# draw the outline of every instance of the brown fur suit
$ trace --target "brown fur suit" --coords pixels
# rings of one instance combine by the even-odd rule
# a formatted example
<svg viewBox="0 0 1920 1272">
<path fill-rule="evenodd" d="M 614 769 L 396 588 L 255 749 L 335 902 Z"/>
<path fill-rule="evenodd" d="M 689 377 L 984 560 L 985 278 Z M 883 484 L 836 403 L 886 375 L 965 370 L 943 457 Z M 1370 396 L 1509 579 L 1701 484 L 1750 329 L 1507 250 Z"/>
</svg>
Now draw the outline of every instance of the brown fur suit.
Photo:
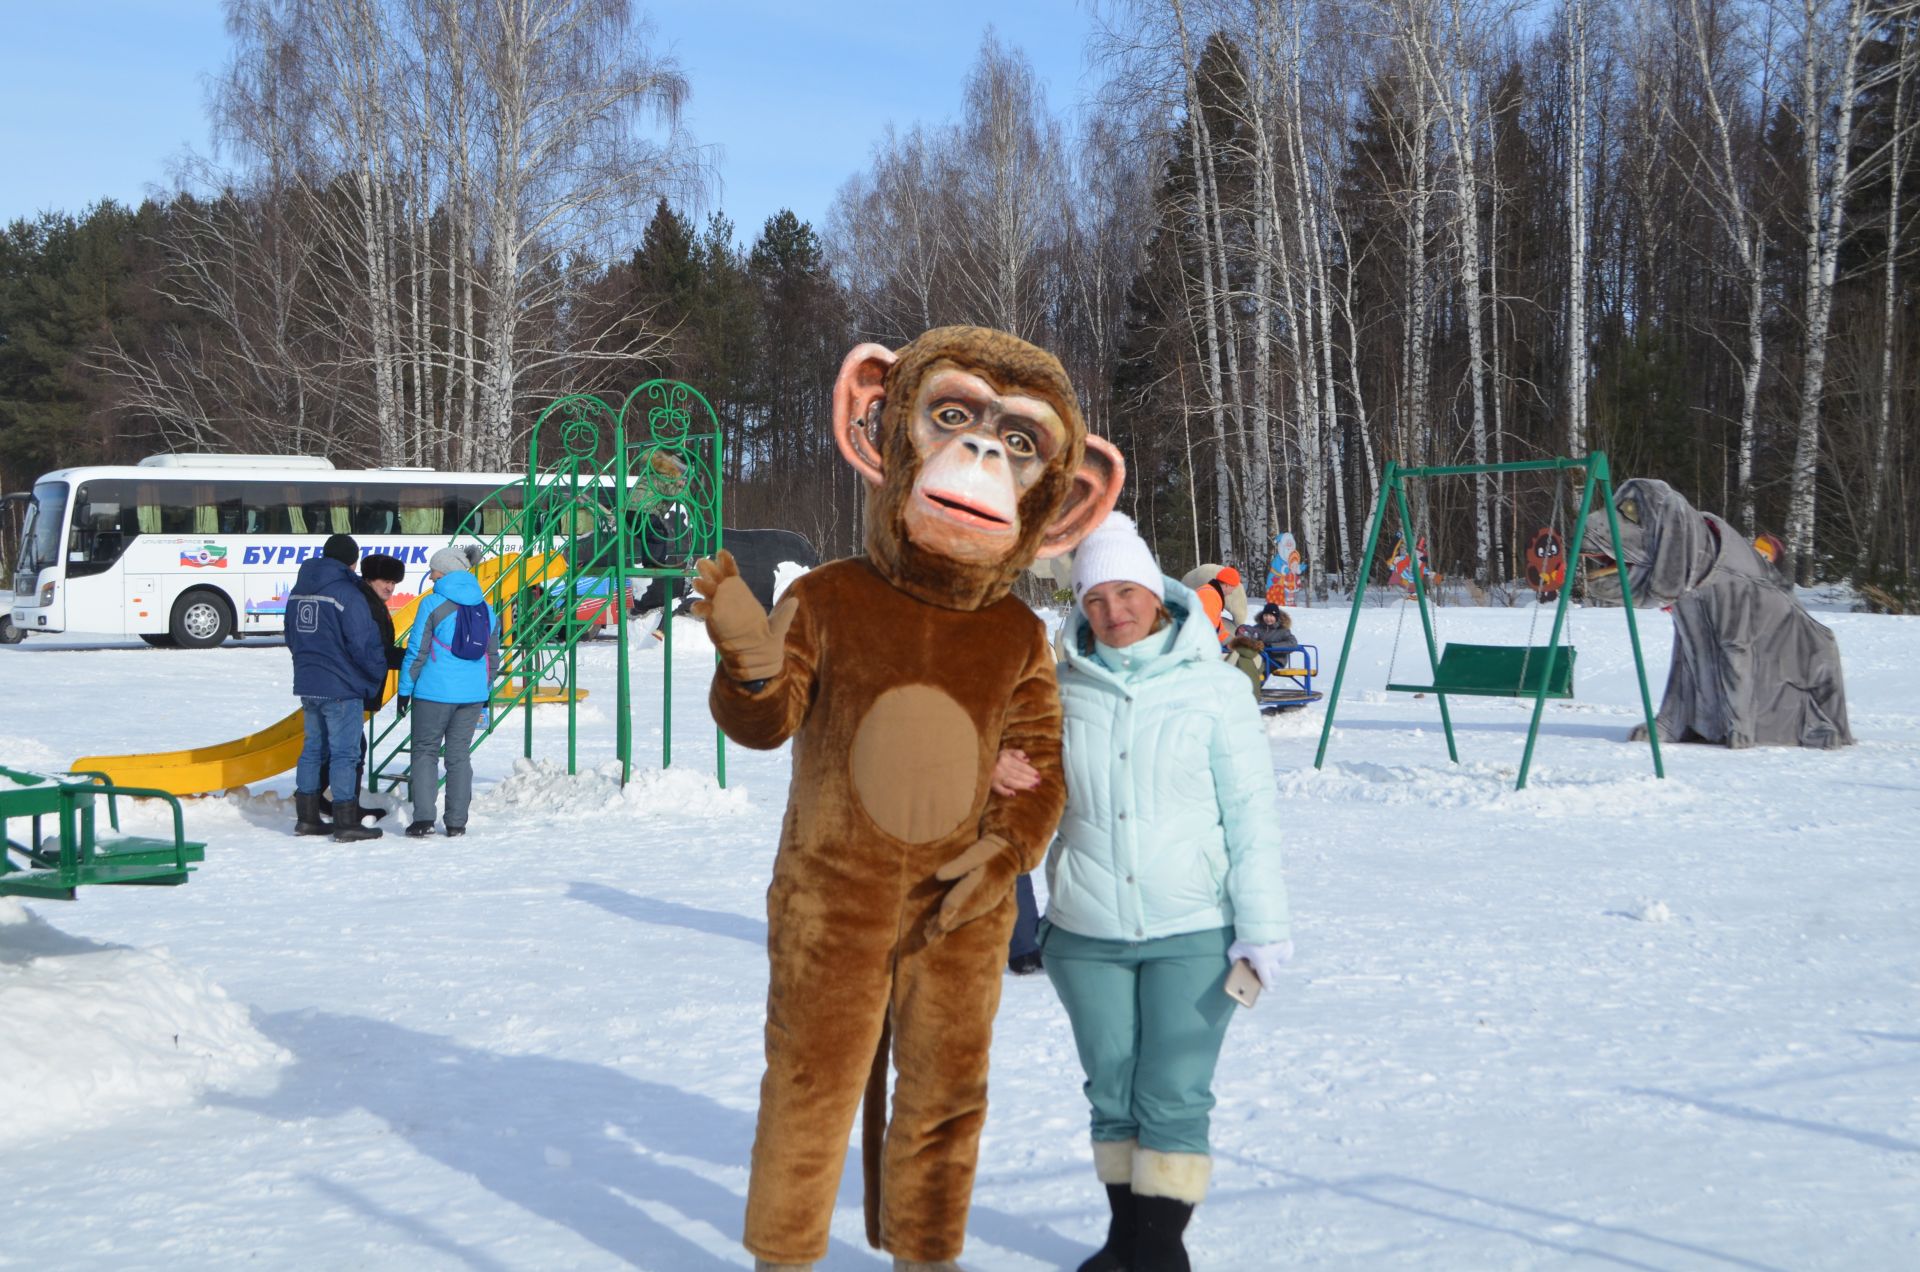
<svg viewBox="0 0 1920 1272">
<path fill-rule="evenodd" d="M 868 1240 L 906 1260 L 951 1260 L 961 1252 L 986 1101 L 989 1044 L 1014 909 L 1013 879 L 1038 864 L 1063 808 L 1059 699 L 1043 624 L 1007 589 L 1040 550 L 1066 550 L 1106 515 L 1122 481 L 1118 454 L 1096 438 L 1089 447 L 1070 383 L 1052 356 L 1002 333 L 953 327 L 931 331 L 893 357 L 874 345 L 854 350 L 835 393 L 840 447 L 871 484 L 865 555 L 823 565 L 790 586 L 768 628 L 784 647 L 765 683 L 729 674 L 724 656 L 709 697 L 715 720 L 736 743 L 764 750 L 793 738 L 791 791 L 768 899 L 770 973 L 760 1114 L 752 1158 L 744 1245 L 767 1262 L 804 1264 L 823 1257 L 852 1118 L 866 1096 L 864 1151 Z M 1064 441 L 1039 479 L 1018 495 L 1018 539 L 997 559 L 968 565 L 914 540 L 907 508 L 927 456 L 910 419 L 922 379 L 941 364 L 961 366 L 1004 392 L 1044 400 L 1064 424 Z M 990 771 L 1001 748 L 1025 750 L 1042 784 L 1014 800 L 990 795 Z M 953 883 L 935 872 L 974 849 L 988 858 L 963 913 L 940 911 Z M 897 1075 L 890 1122 L 884 1108 L 889 1049 Z M 867 408 L 880 403 L 875 437 Z M 867 351 L 865 378 L 851 370 Z"/>
</svg>

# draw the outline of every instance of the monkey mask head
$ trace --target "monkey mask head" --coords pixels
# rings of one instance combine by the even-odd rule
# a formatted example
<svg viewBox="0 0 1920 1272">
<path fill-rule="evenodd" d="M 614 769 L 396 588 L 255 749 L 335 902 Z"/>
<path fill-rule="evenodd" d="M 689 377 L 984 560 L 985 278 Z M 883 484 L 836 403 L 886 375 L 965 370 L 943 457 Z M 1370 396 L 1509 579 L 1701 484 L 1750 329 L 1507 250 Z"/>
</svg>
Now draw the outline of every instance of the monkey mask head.
<svg viewBox="0 0 1920 1272">
<path fill-rule="evenodd" d="M 951 609 L 977 609 L 1003 598 L 1019 572 L 1037 559 L 1068 552 L 1112 510 L 1124 480 L 1124 462 L 1112 444 L 1087 434 L 1071 383 L 1055 357 L 1009 334 L 975 327 L 946 327 L 929 331 L 896 353 L 875 344 L 858 345 L 844 360 L 834 391 L 834 428 L 841 453 L 869 484 L 866 553 L 894 585 L 922 600 Z"/>
</svg>

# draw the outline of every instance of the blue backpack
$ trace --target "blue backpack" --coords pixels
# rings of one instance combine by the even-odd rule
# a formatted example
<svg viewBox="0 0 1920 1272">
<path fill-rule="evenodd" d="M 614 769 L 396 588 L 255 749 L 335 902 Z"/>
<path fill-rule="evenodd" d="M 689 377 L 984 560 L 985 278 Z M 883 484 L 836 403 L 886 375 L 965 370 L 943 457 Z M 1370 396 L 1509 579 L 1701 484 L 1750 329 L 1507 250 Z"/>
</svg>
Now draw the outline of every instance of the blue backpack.
<svg viewBox="0 0 1920 1272">
<path fill-rule="evenodd" d="M 454 621 L 446 646 L 452 655 L 463 660 L 476 661 L 483 659 L 487 654 L 491 632 L 490 618 L 486 604 L 467 605 L 452 601 L 446 601 L 434 611 L 429 620 L 429 631 L 436 629 L 450 607 L 456 610 Z M 432 643 L 439 643 L 436 636 Z"/>
</svg>

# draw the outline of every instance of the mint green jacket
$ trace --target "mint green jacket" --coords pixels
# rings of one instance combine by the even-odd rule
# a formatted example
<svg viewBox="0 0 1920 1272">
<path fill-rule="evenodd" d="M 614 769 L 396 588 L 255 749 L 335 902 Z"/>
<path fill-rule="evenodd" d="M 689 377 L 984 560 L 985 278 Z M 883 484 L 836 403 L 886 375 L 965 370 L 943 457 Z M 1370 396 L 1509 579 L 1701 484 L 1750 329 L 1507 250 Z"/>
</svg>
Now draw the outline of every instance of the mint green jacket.
<svg viewBox="0 0 1920 1272">
<path fill-rule="evenodd" d="M 1238 939 L 1265 944 L 1291 937 L 1270 745 L 1242 673 L 1221 660 L 1218 641 L 1194 594 L 1169 577 L 1164 597 L 1175 622 L 1174 634 L 1155 633 L 1118 654 L 1119 667 L 1108 665 L 1078 607 L 1069 615 L 1058 676 L 1064 719 L 1063 759 L 1069 800 L 1046 862 L 1049 922 L 1069 932 L 1102 939 L 1136 941 L 1231 926 Z"/>
</svg>

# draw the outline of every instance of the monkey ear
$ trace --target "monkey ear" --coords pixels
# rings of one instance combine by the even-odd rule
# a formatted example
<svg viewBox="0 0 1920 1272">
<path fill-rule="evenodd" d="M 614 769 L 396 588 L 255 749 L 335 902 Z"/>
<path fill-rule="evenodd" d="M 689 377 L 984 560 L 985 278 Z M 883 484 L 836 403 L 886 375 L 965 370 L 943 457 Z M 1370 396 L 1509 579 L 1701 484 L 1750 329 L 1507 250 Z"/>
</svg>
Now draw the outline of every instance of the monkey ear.
<svg viewBox="0 0 1920 1272">
<path fill-rule="evenodd" d="M 833 424 L 835 439 L 844 458 L 866 481 L 875 486 L 883 485 L 884 475 L 881 457 L 867 431 L 868 414 L 873 404 L 883 398 L 885 375 L 898 356 L 878 343 L 864 343 L 855 347 L 844 359 L 833 390 Z"/>
<path fill-rule="evenodd" d="M 1074 477 L 1073 487 L 1059 513 L 1043 535 L 1037 559 L 1053 558 L 1071 550 L 1106 518 L 1115 506 L 1125 481 L 1125 464 L 1121 453 L 1104 438 L 1090 435 L 1086 438 L 1084 458 Z"/>
</svg>

